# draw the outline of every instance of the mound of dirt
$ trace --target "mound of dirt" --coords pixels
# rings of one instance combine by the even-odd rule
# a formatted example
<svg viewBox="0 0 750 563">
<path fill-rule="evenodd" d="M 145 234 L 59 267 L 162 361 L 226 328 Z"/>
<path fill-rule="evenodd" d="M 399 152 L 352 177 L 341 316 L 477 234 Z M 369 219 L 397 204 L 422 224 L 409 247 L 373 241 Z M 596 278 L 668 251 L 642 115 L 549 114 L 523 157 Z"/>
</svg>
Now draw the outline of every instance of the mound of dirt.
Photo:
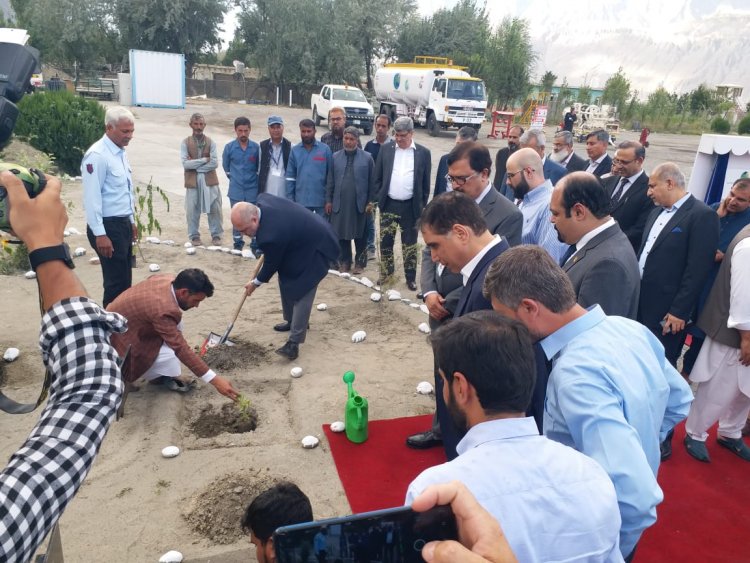
<svg viewBox="0 0 750 563">
<path fill-rule="evenodd" d="M 237 368 L 244 368 L 249 365 L 252 366 L 257 366 L 267 361 L 268 357 L 268 351 L 265 347 L 253 342 L 248 342 L 238 339 L 232 339 L 235 345 L 231 346 L 227 345 L 216 346 L 207 350 L 203 358 L 210 367 L 216 371 L 221 372 L 225 372 Z"/>
<path fill-rule="evenodd" d="M 259 471 L 253 473 L 249 472 L 225 475 L 213 481 L 204 491 L 200 492 L 191 499 L 187 511 L 182 515 L 194 531 L 216 544 L 227 544 L 232 543 L 246 536 L 241 527 L 241 519 L 248 505 L 257 495 L 282 480 Z"/>
<path fill-rule="evenodd" d="M 202 408 L 200 413 L 191 425 L 192 430 L 195 435 L 202 438 L 213 437 L 225 432 L 230 433 L 243 433 L 253 431 L 257 428 L 258 420 L 257 411 L 251 407 L 242 412 L 237 407 L 236 403 L 224 403 L 219 411 L 216 411 L 214 407 L 210 404 L 205 404 Z"/>
</svg>

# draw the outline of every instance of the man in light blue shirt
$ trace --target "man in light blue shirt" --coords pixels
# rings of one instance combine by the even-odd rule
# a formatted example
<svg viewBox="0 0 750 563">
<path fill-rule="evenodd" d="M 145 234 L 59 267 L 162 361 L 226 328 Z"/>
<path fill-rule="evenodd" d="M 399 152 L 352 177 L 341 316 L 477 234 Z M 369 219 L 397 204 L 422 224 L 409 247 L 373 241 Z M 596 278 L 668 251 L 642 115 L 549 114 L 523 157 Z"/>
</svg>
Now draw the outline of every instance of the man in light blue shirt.
<svg viewBox="0 0 750 563">
<path fill-rule="evenodd" d="M 308 119 L 304 119 L 299 123 L 301 142 L 292 147 L 286 171 L 286 194 L 287 198 L 298 203 L 317 214 L 324 215 L 326 199 L 325 190 L 328 172 L 332 167 L 332 154 L 330 148 L 325 144 L 315 139 L 315 123 Z"/>
<path fill-rule="evenodd" d="M 228 195 L 231 207 L 240 202 L 256 203 L 258 194 L 258 173 L 260 162 L 260 149 L 258 143 L 249 139 L 251 124 L 247 117 L 237 117 L 234 122 L 234 127 L 236 139 L 225 145 L 222 157 L 222 163 L 223 169 L 229 180 Z M 242 250 L 244 245 L 243 234 L 233 228 L 233 250 Z M 253 238 L 251 242 L 251 248 L 254 254 L 259 254 Z"/>
<path fill-rule="evenodd" d="M 434 333 L 432 341 L 449 412 L 457 425 L 468 431 L 457 447 L 459 455 L 454 460 L 425 470 L 409 486 L 406 498 L 407 505 L 428 486 L 455 480 L 463 482 L 483 507 L 502 523 L 505 535 L 519 561 L 559 561 L 622 562 L 619 546 L 620 517 L 613 483 L 598 463 L 571 448 L 540 436 L 533 418 L 523 415 L 531 399 L 535 378 L 535 363 L 531 337 L 522 323 L 505 318 L 490 311 L 476 311 L 455 319 Z"/>
<path fill-rule="evenodd" d="M 102 270 L 104 292 L 103 303 L 104 308 L 132 284 L 131 258 L 132 244 L 137 238 L 131 168 L 124 150 L 134 134 L 134 115 L 124 107 L 110 107 L 105 114 L 105 135 L 87 150 L 81 164 L 81 170 L 88 240 L 99 257 Z"/>
<path fill-rule="evenodd" d="M 692 400 L 692 393 L 686 382 L 666 359 L 663 346 L 647 328 L 629 319 L 606 316 L 597 304 L 587 310 L 577 304 L 572 284 L 563 270 L 540 247 L 522 246 L 505 251 L 493 264 L 485 279 L 485 293 L 491 300 L 494 309 L 504 315 L 521 320 L 540 343 L 552 367 L 547 387 L 543 428 L 547 437 L 573 447 L 596 460 L 609 475 L 615 487 L 621 514 L 620 548 L 626 561 L 630 560 L 643 531 L 655 522 L 657 505 L 664 499 L 656 478 L 660 460 L 660 442 L 675 425 L 686 417 Z"/>
<path fill-rule="evenodd" d="M 530 148 L 522 148 L 511 155 L 508 159 L 506 167 L 507 183 L 513 190 L 524 219 L 522 231 L 522 243 L 539 245 L 546 250 L 558 264 L 569 247 L 559 240 L 553 225 L 550 221 L 550 211 L 549 207 L 553 189 L 552 183 L 544 178 L 542 160 L 535 150 Z"/>
</svg>

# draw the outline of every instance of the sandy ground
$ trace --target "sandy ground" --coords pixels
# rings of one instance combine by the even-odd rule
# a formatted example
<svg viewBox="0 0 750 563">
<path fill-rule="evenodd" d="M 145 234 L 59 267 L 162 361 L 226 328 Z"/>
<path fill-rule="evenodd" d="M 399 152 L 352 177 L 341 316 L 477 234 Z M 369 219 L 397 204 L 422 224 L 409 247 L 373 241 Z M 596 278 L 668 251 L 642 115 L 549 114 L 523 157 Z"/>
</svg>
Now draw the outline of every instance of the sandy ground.
<svg viewBox="0 0 750 563">
<path fill-rule="evenodd" d="M 315 304 L 327 303 L 328 311 L 313 310 L 309 334 L 297 361 L 290 363 L 272 352 L 286 340 L 270 328 L 282 319 L 276 279 L 255 293 L 245 304 L 231 336 L 253 345 L 256 355 L 223 373 L 250 399 L 259 419 L 255 432 L 198 437 L 194 429 L 198 419 L 219 410 L 226 401 L 207 384 L 186 396 L 148 385 L 128 397 L 125 419 L 113 424 L 88 479 L 60 521 L 66 562 L 155 562 L 166 550 L 177 549 L 191 562 L 255 561 L 254 551 L 239 529 L 238 513 L 260 489 L 277 479 L 292 479 L 311 497 L 316 518 L 347 514 L 350 510 L 320 426 L 342 418 L 347 389 L 340 378 L 347 369 L 356 372 L 355 388 L 369 400 L 371 420 L 431 413 L 434 399 L 414 393 L 418 382 L 432 379 L 431 351 L 424 335 L 416 328 L 427 316 L 402 301 L 372 303 L 369 288 L 329 274 L 319 286 Z M 287 136 L 296 143 L 299 139 L 296 123 L 310 114 L 307 110 L 196 101 L 183 110 L 136 108 L 136 136 L 128 150 L 136 181 L 142 184 L 151 179 L 169 193 L 170 211 L 157 200 L 156 214 L 164 229 L 159 238 L 175 240 L 175 246 L 142 244 L 146 260 L 139 259 L 133 282 L 148 277 L 147 263 L 160 264 L 162 272 L 175 273 L 186 267 L 204 268 L 217 288 L 214 296 L 183 316 L 187 341 L 199 346 L 210 331 L 224 332 L 255 262 L 221 252 L 201 251 L 188 257 L 182 246 L 186 239 L 178 142 L 189 133 L 187 119 L 194 110 L 204 113 L 208 123 L 207 132 L 221 147 L 232 138 L 231 122 L 237 115 L 248 115 L 255 125 L 251 138 L 265 139 L 265 116 L 278 112 L 287 122 Z M 37 346 L 39 319 L 36 283 L 18 276 L 1 278 L 0 291 L 2 306 L 0 349 L 17 346 L 22 356 L 7 368 L 3 391 L 19 400 L 31 401 L 38 391 L 43 371 Z M 675 160 L 689 173 L 699 138 L 652 134 L 647 169 L 664 160 Z M 0 415 L 0 458 L 5 459 L 20 445 L 39 414 L 16 416 Z M 67 240 L 71 248 L 86 247 L 88 255 L 76 259 L 77 272 L 94 298 L 101 299 L 101 268 L 88 262 L 93 254 L 84 235 L 71 235 Z M 85 233 L 80 182 L 66 182 L 63 197 L 72 204 L 69 225 Z M 433 179 L 438 158 L 453 145 L 453 132 L 434 139 L 419 129 L 414 137 L 433 151 Z M 166 445 L 178 445 L 183 452 L 176 459 L 162 459 L 160 451 Z M 322 439 L 315 450 L 303 450 L 299 441 L 308 434 Z M 360 328 L 368 333 L 364 343 L 352 344 L 351 334 Z M 407 299 L 416 299 L 400 278 L 395 285 Z M 305 374 L 297 380 L 289 377 L 291 366 L 302 366 Z M 484 139 L 493 153 L 506 142 Z M 364 274 L 374 281 L 378 274 L 373 262 Z M 619 138 L 637 138 L 637 133 L 624 133 Z M 231 243 L 231 231 L 225 231 L 225 244 Z M 207 238 L 205 215 L 200 227 Z M 577 144 L 578 153 L 585 155 L 582 144 Z M 224 228 L 231 227 L 225 212 Z"/>
</svg>

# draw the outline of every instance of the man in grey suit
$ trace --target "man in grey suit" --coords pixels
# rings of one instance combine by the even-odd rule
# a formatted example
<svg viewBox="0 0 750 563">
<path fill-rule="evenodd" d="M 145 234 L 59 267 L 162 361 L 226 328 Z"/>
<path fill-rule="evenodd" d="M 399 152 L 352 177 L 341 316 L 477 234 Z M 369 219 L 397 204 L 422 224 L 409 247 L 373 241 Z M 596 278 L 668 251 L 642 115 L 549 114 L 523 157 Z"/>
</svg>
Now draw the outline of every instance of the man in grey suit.
<svg viewBox="0 0 750 563">
<path fill-rule="evenodd" d="M 448 174 L 446 179 L 453 191 L 462 192 L 477 202 L 490 232 L 502 236 L 512 246 L 520 244 L 523 219 L 521 211 L 494 188 L 490 180 L 492 164 L 491 155 L 485 146 L 475 142 L 465 142 L 457 145 L 447 156 Z M 458 272 L 454 273 L 432 261 L 430 249 L 426 247 L 423 251 L 420 284 L 424 300 L 430 312 L 429 320 L 430 328 L 434 330 L 453 317 L 462 293 L 463 285 L 462 275 Z M 441 444 L 441 435 L 437 417 L 433 416 L 432 429 L 407 437 L 407 446 L 419 449 L 435 446 Z"/>
<path fill-rule="evenodd" d="M 521 136 L 520 141 L 521 148 L 530 148 L 537 152 L 542 160 L 542 170 L 545 179 L 550 180 L 553 186 L 564 176 L 568 173 L 567 169 L 546 156 L 545 151 L 546 140 L 544 132 L 540 129 L 530 129 Z"/>
<path fill-rule="evenodd" d="M 571 280 L 577 297 L 577 303 L 584 307 L 599 304 L 606 314 L 625 317 L 635 320 L 637 316 L 640 287 L 640 274 L 635 253 L 627 237 L 609 214 L 609 199 L 596 177 L 587 172 L 574 172 L 561 180 L 554 189 L 550 203 L 551 219 L 561 241 L 571 245 L 568 251 L 561 261 L 561 266 Z"/>
<path fill-rule="evenodd" d="M 570 172 L 586 170 L 587 166 L 587 161 L 575 153 L 573 148 L 574 138 L 572 133 L 568 131 L 559 131 L 554 135 L 553 142 L 553 152 L 548 156 L 554 161 L 563 166 Z"/>
<path fill-rule="evenodd" d="M 418 234 L 416 223 L 429 198 L 431 167 L 431 154 L 428 149 L 413 142 L 413 121 L 407 117 L 400 117 L 394 123 L 394 142 L 385 143 L 380 150 L 374 169 L 373 191 L 369 200 L 378 203 L 380 210 L 381 256 L 379 285 L 394 273 L 393 245 L 396 231 L 400 229 L 406 284 L 410 290 L 416 291 L 417 241 Z"/>
</svg>

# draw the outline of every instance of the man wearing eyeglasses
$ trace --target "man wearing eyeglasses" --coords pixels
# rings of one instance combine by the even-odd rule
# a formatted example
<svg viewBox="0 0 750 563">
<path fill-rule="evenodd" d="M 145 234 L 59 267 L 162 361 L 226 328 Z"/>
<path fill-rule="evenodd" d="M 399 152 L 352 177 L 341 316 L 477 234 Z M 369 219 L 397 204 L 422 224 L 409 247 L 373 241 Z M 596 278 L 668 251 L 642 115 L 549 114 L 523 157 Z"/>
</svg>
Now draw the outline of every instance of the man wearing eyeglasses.
<svg viewBox="0 0 750 563">
<path fill-rule="evenodd" d="M 489 151 L 485 146 L 475 142 L 458 143 L 447 156 L 446 161 L 448 172 L 443 179 L 452 191 L 461 192 L 468 196 L 478 204 L 488 228 L 493 235 L 500 235 L 512 246 L 520 244 L 523 221 L 523 216 L 519 209 L 497 191 L 490 182 L 492 160 Z M 454 273 L 441 264 L 433 262 L 430 248 L 426 246 L 423 250 L 420 285 L 425 303 L 429 310 L 429 325 L 433 331 L 453 317 L 463 290 L 463 277 L 459 272 Z M 431 429 L 409 436 L 406 440 L 407 446 L 417 449 L 428 448 L 442 444 L 442 436 L 439 422 L 435 413 Z M 440 379 L 435 365 L 436 382 Z"/>
<path fill-rule="evenodd" d="M 654 208 L 653 202 L 647 195 L 649 178 L 643 169 L 643 164 L 645 157 L 645 148 L 639 142 L 631 141 L 624 141 L 618 145 L 612 164 L 613 175 L 605 180 L 604 186 L 610 201 L 610 214 L 618 223 L 621 229 L 625 234 L 636 252 L 640 247 L 644 227 L 649 214 Z"/>
<path fill-rule="evenodd" d="M 413 142 L 413 121 L 408 117 L 400 117 L 394 121 L 394 142 L 389 142 L 382 146 L 374 170 L 373 192 L 370 197 L 371 201 L 378 203 L 380 210 L 381 254 L 381 268 L 379 285 L 394 273 L 394 264 L 393 249 L 396 231 L 400 230 L 406 284 L 410 291 L 416 291 L 417 241 L 418 234 L 416 224 L 429 198 L 431 167 L 431 155 L 430 150 Z"/>
<path fill-rule="evenodd" d="M 551 181 L 544 178 L 541 156 L 533 149 L 524 147 L 509 157 L 507 165 L 507 183 L 513 189 L 517 204 L 523 215 L 522 244 L 535 244 L 544 248 L 558 264 L 568 249 L 568 245 L 558 239 L 557 234 L 550 220 L 550 204 L 553 188 Z"/>
</svg>

